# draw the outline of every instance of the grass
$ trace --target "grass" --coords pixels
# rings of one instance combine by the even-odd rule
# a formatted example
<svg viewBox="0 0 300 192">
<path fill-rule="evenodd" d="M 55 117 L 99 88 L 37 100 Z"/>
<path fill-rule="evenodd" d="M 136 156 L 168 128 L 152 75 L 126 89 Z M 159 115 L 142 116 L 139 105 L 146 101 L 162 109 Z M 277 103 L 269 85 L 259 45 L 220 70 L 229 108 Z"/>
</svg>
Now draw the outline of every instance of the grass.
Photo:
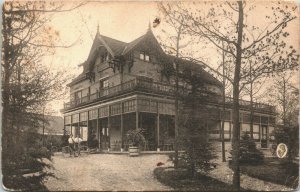
<svg viewBox="0 0 300 192">
<path fill-rule="evenodd" d="M 241 172 L 255 178 L 286 186 L 292 188 L 296 188 L 298 187 L 299 179 L 299 164 L 295 163 L 288 163 L 284 161 L 278 159 L 272 158 L 265 158 L 263 163 L 257 165 L 247 164 L 241 164 L 240 167 Z"/>
<path fill-rule="evenodd" d="M 162 183 L 171 187 L 175 190 L 178 191 L 232 191 L 233 189 L 232 185 L 225 183 L 210 177 L 204 175 L 200 175 L 200 174 L 195 177 L 190 177 L 187 171 L 182 169 L 176 170 L 172 168 L 164 167 L 158 167 L 154 170 L 154 174 L 157 179 Z"/>
</svg>

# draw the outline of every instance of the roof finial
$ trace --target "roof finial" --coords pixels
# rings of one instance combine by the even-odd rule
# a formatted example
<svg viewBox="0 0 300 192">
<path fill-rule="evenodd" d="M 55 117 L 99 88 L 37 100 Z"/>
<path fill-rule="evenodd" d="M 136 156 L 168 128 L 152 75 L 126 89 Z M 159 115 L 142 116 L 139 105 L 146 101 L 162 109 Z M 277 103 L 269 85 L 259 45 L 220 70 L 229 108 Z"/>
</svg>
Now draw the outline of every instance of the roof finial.
<svg viewBox="0 0 300 192">
<path fill-rule="evenodd" d="M 149 18 L 148 31 L 151 31 L 151 23 Z"/>
<path fill-rule="evenodd" d="M 97 29 L 97 34 L 100 34 L 99 27 L 99 22 L 98 20 Z"/>
</svg>

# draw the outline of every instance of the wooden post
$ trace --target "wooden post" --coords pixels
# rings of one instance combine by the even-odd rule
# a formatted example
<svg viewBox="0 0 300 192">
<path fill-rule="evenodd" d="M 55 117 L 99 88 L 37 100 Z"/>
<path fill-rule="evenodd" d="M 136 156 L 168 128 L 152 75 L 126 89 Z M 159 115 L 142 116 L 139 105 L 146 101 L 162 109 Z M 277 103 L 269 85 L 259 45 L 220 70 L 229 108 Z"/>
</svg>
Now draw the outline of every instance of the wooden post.
<svg viewBox="0 0 300 192">
<path fill-rule="evenodd" d="M 108 123 L 107 127 L 106 134 L 107 137 L 106 137 L 108 141 L 108 148 L 110 148 L 110 132 L 111 126 L 110 119 L 110 115 L 108 115 Z"/>
<path fill-rule="evenodd" d="M 136 129 L 140 128 L 139 127 L 139 119 L 138 106 L 138 101 L 136 98 Z"/>
<path fill-rule="evenodd" d="M 90 136 L 89 123 L 89 111 L 85 112 L 87 113 L 87 118 L 86 116 L 87 120 L 86 118 L 87 124 L 87 143 L 89 143 L 90 138 L 91 140 Z"/>
<path fill-rule="evenodd" d="M 100 120 L 98 115 L 97 114 L 96 124 L 97 134 L 98 132 L 97 136 L 98 134 L 98 140 L 99 152 L 101 149 L 101 131 L 102 131 L 99 126 L 99 120 Z"/>
<path fill-rule="evenodd" d="M 71 133 L 70 131 L 70 136 L 72 134 L 73 135 L 73 130 L 72 132 L 73 127 L 72 122 L 73 124 L 73 115 L 71 115 L 70 129 Z M 73 137 L 74 137 L 75 136 L 73 136 Z"/>
<path fill-rule="evenodd" d="M 159 147 L 160 141 L 160 116 L 158 111 L 157 116 L 157 151 L 160 151 L 160 145 Z"/>
<path fill-rule="evenodd" d="M 267 141 L 266 140 L 267 146 L 268 149 L 269 145 L 269 117 L 268 115 L 268 119 L 266 131 L 266 139 Z"/>
<path fill-rule="evenodd" d="M 124 141 L 123 134 L 124 136 L 123 123 L 123 102 L 121 105 L 121 150 L 123 153 L 124 145 Z"/>
</svg>

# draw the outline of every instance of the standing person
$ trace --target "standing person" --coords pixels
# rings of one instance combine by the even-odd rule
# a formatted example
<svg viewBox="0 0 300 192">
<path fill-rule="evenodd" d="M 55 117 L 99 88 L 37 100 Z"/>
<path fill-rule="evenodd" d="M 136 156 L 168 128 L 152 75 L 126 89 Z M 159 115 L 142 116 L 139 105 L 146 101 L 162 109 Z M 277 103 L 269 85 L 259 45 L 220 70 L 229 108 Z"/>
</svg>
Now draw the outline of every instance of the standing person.
<svg viewBox="0 0 300 192">
<path fill-rule="evenodd" d="M 72 155 L 72 153 L 75 157 L 74 145 L 75 141 L 74 142 L 73 136 L 71 133 L 68 140 L 69 146 L 70 158 Z"/>
<path fill-rule="evenodd" d="M 75 149 L 77 152 L 79 157 L 80 153 L 80 144 L 82 141 L 82 140 L 78 135 L 75 139 Z"/>
</svg>

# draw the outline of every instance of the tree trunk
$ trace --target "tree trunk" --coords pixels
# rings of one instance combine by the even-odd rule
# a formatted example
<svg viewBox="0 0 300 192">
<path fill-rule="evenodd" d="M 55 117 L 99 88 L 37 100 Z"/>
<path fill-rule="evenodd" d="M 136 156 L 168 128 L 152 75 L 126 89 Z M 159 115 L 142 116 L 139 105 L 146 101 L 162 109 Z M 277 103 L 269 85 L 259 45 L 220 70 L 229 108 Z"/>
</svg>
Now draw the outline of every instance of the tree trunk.
<svg viewBox="0 0 300 192">
<path fill-rule="evenodd" d="M 222 60 L 223 70 L 223 99 L 222 97 L 223 101 L 222 117 L 221 121 L 222 119 L 221 132 L 221 136 L 222 152 L 222 162 L 226 162 L 225 149 L 224 133 L 224 129 L 225 113 L 225 85 L 226 87 L 225 82 L 225 62 L 224 64 L 225 56 L 224 51 L 222 51 L 222 58 L 223 62 Z M 224 49 L 224 46 L 223 47 Z"/>
<path fill-rule="evenodd" d="M 250 60 L 250 83 L 251 81 L 250 86 L 250 136 L 252 140 L 253 138 L 253 116 L 254 112 L 253 103 L 253 88 L 252 73 L 252 65 Z"/>
<path fill-rule="evenodd" d="M 179 70 L 178 66 L 179 67 L 177 60 L 175 63 L 176 70 L 175 79 L 176 86 L 175 97 L 175 134 L 174 151 L 175 151 L 174 166 L 176 168 L 178 168 L 178 145 L 179 127 L 179 111 L 178 113 L 179 107 L 179 101 L 178 97 L 179 97 L 178 93 L 179 87 L 178 76 Z M 179 28 L 178 35 L 177 33 L 176 51 L 176 58 L 180 57 L 179 56 L 179 44 L 181 32 L 182 26 L 182 24 Z"/>
<path fill-rule="evenodd" d="M 233 186 L 236 191 L 240 190 L 240 175 L 239 158 L 240 136 L 239 131 L 240 133 L 239 111 L 239 90 L 240 74 L 241 64 L 242 48 L 243 22 L 243 5 L 242 1 L 238 1 L 239 12 L 238 25 L 238 38 L 236 46 L 236 61 L 234 74 L 233 91 L 233 135 L 232 142 L 233 156 L 232 154 L 233 168 L 234 173 L 233 176 Z"/>
<path fill-rule="evenodd" d="M 2 8 L 2 19 L 3 25 L 2 23 L 3 30 L 3 34 L 2 32 L 3 38 L 3 55 L 2 66 L 3 64 L 2 72 L 3 76 L 2 85 L 3 89 L 2 94 L 2 102 L 3 106 L 2 117 L 2 128 L 3 132 L 1 133 L 7 136 L 12 135 L 8 133 L 13 131 L 9 129 L 9 96 L 10 84 L 9 86 L 10 80 L 10 69 L 9 71 L 10 65 L 9 61 L 10 49 L 10 41 L 8 35 L 9 33 L 10 35 L 11 27 L 11 22 L 6 20 L 5 11 L 5 5 L 3 5 Z M 3 140 L 3 144 L 4 149 L 9 146 L 8 142 L 12 142 L 10 138 L 6 138 L 8 139 Z M 8 141 L 5 144 L 4 142 Z"/>
</svg>

